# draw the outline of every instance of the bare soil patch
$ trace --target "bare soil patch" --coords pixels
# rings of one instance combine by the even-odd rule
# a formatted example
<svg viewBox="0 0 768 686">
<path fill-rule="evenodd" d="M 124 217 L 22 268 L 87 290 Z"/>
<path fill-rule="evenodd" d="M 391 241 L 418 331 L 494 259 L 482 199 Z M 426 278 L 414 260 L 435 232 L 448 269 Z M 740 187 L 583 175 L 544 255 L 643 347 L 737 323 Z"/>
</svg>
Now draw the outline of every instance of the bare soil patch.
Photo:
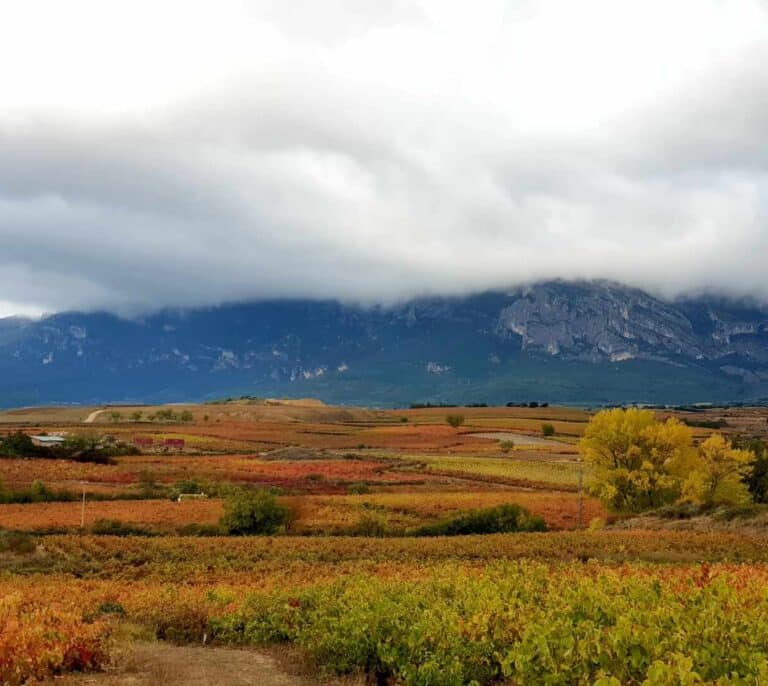
<svg viewBox="0 0 768 686">
<path fill-rule="evenodd" d="M 250 650 L 194 646 L 178 646 L 158 642 L 154 643 L 137 643 L 126 649 L 126 653 L 118 659 L 113 667 L 102 673 L 74 674 L 57 678 L 47 683 L 72 686 L 189 686 L 193 684 L 219 686 L 307 686 L 318 682 L 287 669 L 282 660 L 278 661 L 271 654 Z"/>
</svg>

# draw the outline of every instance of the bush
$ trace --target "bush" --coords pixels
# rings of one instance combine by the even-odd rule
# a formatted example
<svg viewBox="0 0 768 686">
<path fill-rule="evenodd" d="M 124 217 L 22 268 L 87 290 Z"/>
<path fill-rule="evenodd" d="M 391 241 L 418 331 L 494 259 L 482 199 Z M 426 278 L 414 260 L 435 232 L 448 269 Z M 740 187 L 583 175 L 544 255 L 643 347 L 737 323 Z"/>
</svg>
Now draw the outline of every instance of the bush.
<svg viewBox="0 0 768 686">
<path fill-rule="evenodd" d="M 63 445 L 50 450 L 51 457 L 74 460 L 80 462 L 87 462 L 103 464 L 110 464 L 114 463 L 111 457 L 141 454 L 137 447 L 118 441 L 112 441 L 106 442 L 101 435 L 93 432 L 85 433 L 67 436 Z"/>
<path fill-rule="evenodd" d="M 682 418 L 682 422 L 688 426 L 700 428 L 719 429 L 727 427 L 728 423 L 725 419 L 711 420 L 699 420 L 687 418 Z"/>
<path fill-rule="evenodd" d="M 43 502 L 71 502 L 79 499 L 79 494 L 69 491 L 53 491 L 46 487 L 43 482 L 39 480 L 35 480 L 29 487 L 17 490 L 7 490 L 0 483 L 0 504 L 25 504 Z"/>
<path fill-rule="evenodd" d="M 553 436 L 555 433 L 555 429 L 553 425 L 549 423 L 543 423 L 541 429 L 542 435 L 546 437 Z"/>
<path fill-rule="evenodd" d="M 503 453 L 509 453 L 515 446 L 514 441 L 510 440 L 502 440 L 499 445 L 500 448 Z"/>
<path fill-rule="evenodd" d="M 18 532 L 5 532 L 0 534 L 0 552 L 9 552 L 18 555 L 28 555 L 34 553 L 36 549 L 36 545 L 34 540 L 30 535 Z"/>
<path fill-rule="evenodd" d="M 379 537 L 386 536 L 388 532 L 387 523 L 384 517 L 379 514 L 371 512 L 363 514 L 355 526 L 350 530 L 350 534 L 354 536 Z"/>
<path fill-rule="evenodd" d="M 424 526 L 410 532 L 415 536 L 437 536 L 483 534 L 514 532 L 534 532 L 547 530 L 546 524 L 540 516 L 531 514 L 528 510 L 513 504 L 505 504 L 495 507 L 467 512 L 437 523 Z"/>
<path fill-rule="evenodd" d="M 663 506 L 651 511 L 650 514 L 664 519 L 677 520 L 687 520 L 701 515 L 705 513 L 705 508 L 697 503 L 687 502 L 680 503 Z"/>
<path fill-rule="evenodd" d="M 220 521 L 221 527 L 228 533 L 232 535 L 270 535 L 275 533 L 288 522 L 290 513 L 287 507 L 279 504 L 273 494 L 265 490 L 258 490 L 239 493 L 227 499 L 224 505 L 225 512 Z"/>
<path fill-rule="evenodd" d="M 600 517 L 594 517 L 590 522 L 588 526 L 589 531 L 599 531 L 605 528 L 605 520 Z"/>
<path fill-rule="evenodd" d="M 158 535 L 154 532 L 141 526 L 112 519 L 100 519 L 95 522 L 91 528 L 91 533 L 95 535 L 130 536 L 153 536 Z"/>
<path fill-rule="evenodd" d="M 0 445 L 0 456 L 7 457 L 31 457 L 40 455 L 45 451 L 41 448 L 34 445 L 30 436 L 20 431 L 17 431 L 4 437 Z"/>
<path fill-rule="evenodd" d="M 460 426 L 464 423 L 465 419 L 463 415 L 449 415 L 445 418 L 447 423 L 454 428 L 458 428 Z"/>
<path fill-rule="evenodd" d="M 224 533 L 219 526 L 206 524 L 190 523 L 177 529 L 177 534 L 181 536 L 196 536 L 200 537 L 215 536 L 220 536 Z"/>
<path fill-rule="evenodd" d="M 123 617 L 125 617 L 126 613 L 125 609 L 120 603 L 112 601 L 105 601 L 98 606 L 98 613 L 101 615 L 113 615 Z"/>
<path fill-rule="evenodd" d="M 364 483 L 355 483 L 357 484 L 352 484 L 348 487 L 347 492 L 350 495 L 358 495 L 369 494 L 371 491 L 370 486 Z"/>
<path fill-rule="evenodd" d="M 200 494 L 204 492 L 203 487 L 197 481 L 188 479 L 187 480 L 183 480 L 176 483 L 174 489 L 177 494 Z"/>
</svg>

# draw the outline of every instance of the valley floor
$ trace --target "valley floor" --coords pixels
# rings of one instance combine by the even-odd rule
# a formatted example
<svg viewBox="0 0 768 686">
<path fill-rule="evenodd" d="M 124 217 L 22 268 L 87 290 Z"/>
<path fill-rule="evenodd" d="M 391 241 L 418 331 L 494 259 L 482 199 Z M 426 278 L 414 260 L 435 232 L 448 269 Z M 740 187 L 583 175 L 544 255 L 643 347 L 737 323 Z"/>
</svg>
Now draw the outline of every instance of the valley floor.
<svg viewBox="0 0 768 686">
<path fill-rule="evenodd" d="M 734 673 L 761 682 L 768 677 L 768 538 L 764 512 L 749 522 L 712 516 L 685 523 L 653 518 L 615 521 L 596 500 L 578 492 L 580 479 L 590 477 L 578 460 L 577 444 L 589 414 L 574 408 L 433 408 L 394 412 L 308 405 L 245 403 L 175 407 L 168 418 L 164 408 L 48 408 L 0 413 L 0 432 L 79 434 L 85 430 L 129 444 L 140 438 L 141 454 L 119 456 L 104 464 L 38 457 L 0 459 L 0 668 L 0 684 L 14 686 L 38 676 L 68 685 L 125 686 L 200 684 L 287 686 L 364 683 L 364 678 L 416 686 L 509 683 L 649 684 L 707 683 L 740 684 Z M 218 524 L 229 494 L 255 488 L 271 489 L 292 514 L 286 529 L 273 536 L 226 536 Z M 419 530 L 467 513 L 505 505 L 521 506 L 546 521 L 548 532 L 417 537 Z M 746 409 L 697 413 L 694 419 L 727 433 L 766 436 L 768 409 Z M 708 437 L 712 428 L 695 427 L 697 441 Z M 463 416 L 457 428 L 446 423 L 447 414 Z M 167 449 L 165 440 L 184 441 L 183 449 Z M 180 492 L 206 495 L 177 502 Z M 544 439 L 544 424 L 551 425 L 555 436 Z"/>
</svg>

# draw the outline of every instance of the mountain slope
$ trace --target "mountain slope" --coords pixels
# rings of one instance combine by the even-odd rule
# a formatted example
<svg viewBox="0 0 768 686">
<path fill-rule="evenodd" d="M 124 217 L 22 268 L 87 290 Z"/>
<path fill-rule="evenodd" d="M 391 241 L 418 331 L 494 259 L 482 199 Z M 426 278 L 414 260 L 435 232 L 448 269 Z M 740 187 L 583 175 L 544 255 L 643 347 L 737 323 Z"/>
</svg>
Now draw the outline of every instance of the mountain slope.
<svg viewBox="0 0 768 686">
<path fill-rule="evenodd" d="M 505 293 L 491 292 L 464 298 L 423 298 L 396 307 L 368 309 L 319 301 L 270 301 L 187 310 L 167 310 L 129 321 L 104 313 L 61 313 L 37 321 L 0 319 L 0 405 L 118 400 L 166 400 L 199 399 L 227 394 L 272 395 L 314 395 L 329 401 L 371 404 L 401 404 L 413 401 L 498 402 L 539 398 L 557 402 L 679 402 L 751 399 L 768 394 L 768 311 L 760 306 L 709 298 L 667 303 L 636 289 L 609 282 L 547 282 Z"/>
</svg>

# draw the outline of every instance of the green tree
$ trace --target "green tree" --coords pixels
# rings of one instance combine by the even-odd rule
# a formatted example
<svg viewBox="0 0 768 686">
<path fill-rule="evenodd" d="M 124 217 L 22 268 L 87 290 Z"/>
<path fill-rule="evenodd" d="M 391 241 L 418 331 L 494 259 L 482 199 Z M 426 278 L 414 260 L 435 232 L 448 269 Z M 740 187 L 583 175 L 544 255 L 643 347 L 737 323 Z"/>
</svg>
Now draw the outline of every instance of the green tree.
<svg viewBox="0 0 768 686">
<path fill-rule="evenodd" d="M 184 410 L 180 415 L 179 419 L 183 422 L 192 422 L 193 420 L 193 413 L 188 410 Z"/>
<path fill-rule="evenodd" d="M 135 410 L 131 415 L 131 420 L 134 422 L 139 422 L 141 421 L 143 416 L 143 412 L 140 410 Z"/>
<path fill-rule="evenodd" d="M 456 429 L 464 423 L 465 419 L 463 415 L 448 415 L 446 418 L 446 422 L 451 426 Z"/>
<path fill-rule="evenodd" d="M 63 445 L 64 450 L 69 453 L 94 453 L 98 451 L 102 438 L 97 432 L 83 432 L 85 433 L 73 434 L 66 436 Z"/>
<path fill-rule="evenodd" d="M 550 423 L 543 423 L 541 427 L 542 435 L 546 437 L 553 436 L 555 433 L 555 427 Z"/>
<path fill-rule="evenodd" d="M 219 522 L 222 528 L 230 534 L 237 535 L 270 535 L 275 533 L 288 522 L 290 513 L 288 508 L 278 503 L 276 497 L 268 491 L 264 490 L 243 491 L 226 499 L 224 506 L 224 514 Z"/>
<path fill-rule="evenodd" d="M 6 435 L 0 444 L 0 456 L 9 457 L 15 457 L 34 456 L 40 452 L 38 448 L 34 444 L 30 436 L 20 431 Z"/>
<path fill-rule="evenodd" d="M 514 441 L 510 440 L 502 440 L 499 445 L 502 452 L 506 454 L 510 452 L 515 446 Z"/>
<path fill-rule="evenodd" d="M 121 412 L 116 410 L 112 410 L 109 415 L 110 419 L 113 423 L 117 423 L 121 421 L 123 416 Z"/>
<path fill-rule="evenodd" d="M 768 447 L 765 442 L 758 439 L 752 439 L 740 445 L 733 446 L 747 449 L 752 453 L 753 457 L 746 474 L 744 478 L 745 483 L 753 500 L 758 503 L 768 503 Z"/>
</svg>

